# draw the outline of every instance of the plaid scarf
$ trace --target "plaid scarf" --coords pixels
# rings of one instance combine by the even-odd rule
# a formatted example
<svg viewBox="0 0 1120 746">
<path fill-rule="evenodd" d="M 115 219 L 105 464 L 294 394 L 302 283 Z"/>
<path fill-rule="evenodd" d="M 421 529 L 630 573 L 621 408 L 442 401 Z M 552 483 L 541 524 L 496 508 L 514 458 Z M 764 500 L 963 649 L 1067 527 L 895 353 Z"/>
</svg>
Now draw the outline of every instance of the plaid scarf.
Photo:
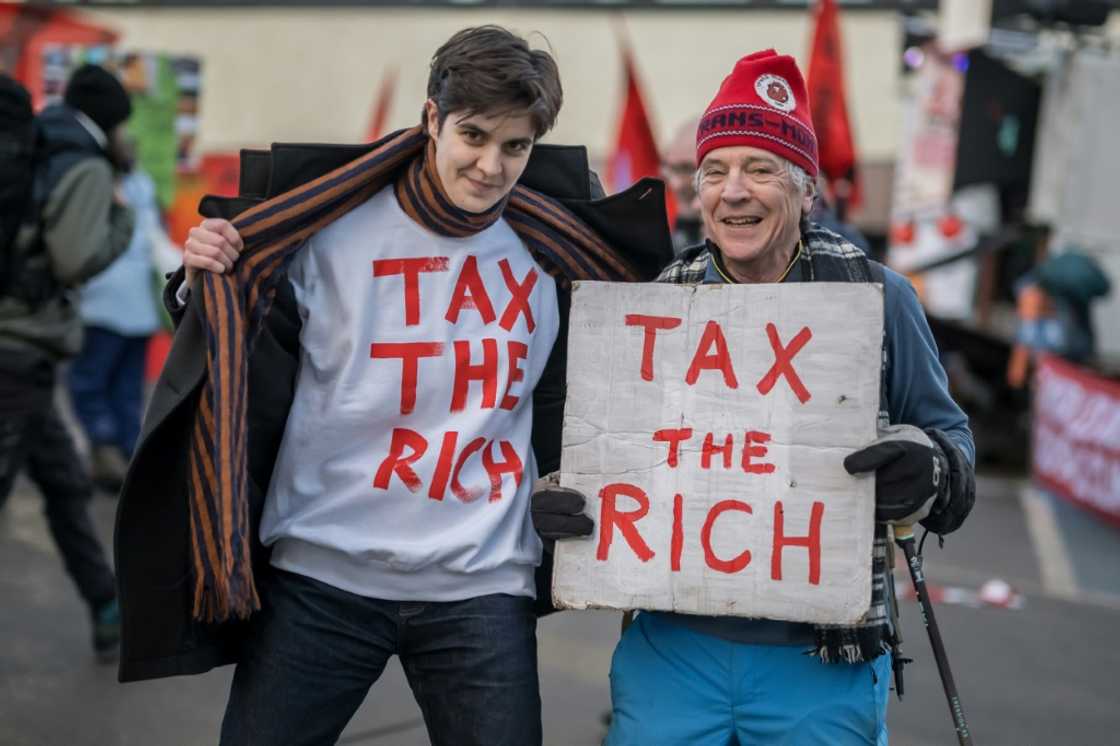
<svg viewBox="0 0 1120 746">
<path fill-rule="evenodd" d="M 637 280 L 637 274 L 621 256 L 558 201 L 518 185 L 503 201 L 481 214 L 469 213 L 456 207 L 442 188 L 434 165 L 434 145 L 419 126 L 387 136 L 367 154 L 323 176 L 245 211 L 232 222 L 244 241 L 243 252 L 232 273 L 200 273 L 207 341 L 207 369 L 191 436 L 188 484 L 193 578 L 193 618 L 212 623 L 247 616 L 260 607 L 250 561 L 247 449 L 247 368 L 253 345 L 288 265 L 307 238 L 392 183 L 402 208 L 415 222 L 443 236 L 471 236 L 504 217 L 546 271 L 564 285 L 573 280 Z"/>
<path fill-rule="evenodd" d="M 885 524 L 875 524 L 872 554 L 871 599 L 869 610 L 860 621 L 853 625 L 814 625 L 814 648 L 810 651 L 824 662 L 845 662 L 852 663 L 872 660 L 887 650 L 896 631 L 890 614 L 895 605 L 892 580 L 890 574 L 891 544 Z M 882 269 L 869 260 L 860 250 L 838 235 L 817 225 L 804 225 L 802 232 L 803 250 L 797 261 L 801 282 L 883 282 Z M 696 284 L 704 282 L 713 261 L 714 246 L 701 245 L 687 250 L 675 261 L 663 270 L 656 281 L 678 284 Z M 881 374 L 879 424 L 885 425 L 890 423 L 886 387 L 886 341 L 884 334 Z"/>
</svg>

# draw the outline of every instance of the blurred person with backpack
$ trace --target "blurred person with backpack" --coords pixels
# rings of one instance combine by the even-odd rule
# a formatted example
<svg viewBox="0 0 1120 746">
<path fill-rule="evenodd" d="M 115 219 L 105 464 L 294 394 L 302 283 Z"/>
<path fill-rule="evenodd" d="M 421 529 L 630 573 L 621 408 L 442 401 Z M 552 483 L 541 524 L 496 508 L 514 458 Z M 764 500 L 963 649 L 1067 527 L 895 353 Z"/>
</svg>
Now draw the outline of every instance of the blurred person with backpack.
<svg viewBox="0 0 1120 746">
<path fill-rule="evenodd" d="M 131 112 L 130 99 L 118 80 L 103 68 L 87 65 L 74 72 L 65 91 L 64 100 L 33 117 L 28 92 L 13 79 L 0 75 L 0 196 L 3 200 L 0 244 L 0 502 L 7 500 L 18 472 L 24 467 L 43 495 L 49 528 L 70 575 L 89 608 L 93 620 L 95 652 L 103 659 L 112 658 L 119 644 L 119 617 L 114 576 L 88 514 L 92 485 L 71 437 L 52 402 L 57 365 L 80 350 L 82 327 L 71 298 L 71 290 L 105 268 L 127 247 L 134 223 L 131 211 L 114 199 L 114 180 L 121 127 Z"/>
</svg>

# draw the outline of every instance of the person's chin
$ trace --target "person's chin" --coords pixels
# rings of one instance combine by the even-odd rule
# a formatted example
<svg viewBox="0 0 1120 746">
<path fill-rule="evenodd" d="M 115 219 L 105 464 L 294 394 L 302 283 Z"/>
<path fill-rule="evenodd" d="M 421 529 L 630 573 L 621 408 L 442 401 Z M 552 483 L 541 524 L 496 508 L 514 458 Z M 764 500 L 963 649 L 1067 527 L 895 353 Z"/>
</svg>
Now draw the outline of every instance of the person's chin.
<svg viewBox="0 0 1120 746">
<path fill-rule="evenodd" d="M 731 260 L 741 262 L 750 261 L 756 258 L 761 252 L 761 242 L 756 240 L 740 237 L 725 236 L 723 242 L 718 244 L 723 255 Z"/>
<path fill-rule="evenodd" d="M 468 190 L 464 190 L 453 199 L 457 207 L 465 211 L 473 213 L 480 213 L 485 212 L 491 208 L 500 200 L 502 195 L 495 190 L 494 193 L 481 195 Z"/>
<path fill-rule="evenodd" d="M 452 202 L 461 210 L 470 213 L 477 213 L 484 212 L 486 208 L 485 204 L 481 201 L 473 198 L 457 195 L 452 198 Z"/>
</svg>

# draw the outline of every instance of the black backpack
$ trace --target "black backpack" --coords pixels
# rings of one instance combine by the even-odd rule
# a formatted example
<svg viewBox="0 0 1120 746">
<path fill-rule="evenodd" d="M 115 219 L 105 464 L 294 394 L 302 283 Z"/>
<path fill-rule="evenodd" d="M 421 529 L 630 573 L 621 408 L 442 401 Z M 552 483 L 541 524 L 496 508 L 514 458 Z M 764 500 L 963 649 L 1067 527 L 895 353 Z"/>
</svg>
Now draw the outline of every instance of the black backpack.
<svg viewBox="0 0 1120 746">
<path fill-rule="evenodd" d="M 37 145 L 37 131 L 29 93 L 22 85 L 10 77 L 0 73 L 0 293 L 5 292 L 17 272 L 16 237 L 21 227 L 31 216 Z"/>
</svg>

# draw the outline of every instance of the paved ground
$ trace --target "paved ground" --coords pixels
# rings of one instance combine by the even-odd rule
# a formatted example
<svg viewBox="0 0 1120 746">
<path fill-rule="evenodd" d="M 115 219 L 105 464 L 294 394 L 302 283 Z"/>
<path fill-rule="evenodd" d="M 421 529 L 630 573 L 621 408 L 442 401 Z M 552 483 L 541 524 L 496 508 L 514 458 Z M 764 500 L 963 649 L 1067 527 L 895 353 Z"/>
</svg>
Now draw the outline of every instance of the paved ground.
<svg viewBox="0 0 1120 746">
<path fill-rule="evenodd" d="M 940 551 L 932 540 L 926 547 L 928 577 L 936 584 L 975 589 L 994 576 L 1004 579 L 1026 596 L 1021 610 L 941 604 L 936 608 L 977 745 L 1092 744 L 1117 743 L 1120 724 L 1115 672 L 1120 669 L 1120 532 L 1101 526 L 1071 507 L 1030 491 L 1019 479 L 991 476 L 981 479 L 977 507 L 967 526 Z M 0 692 L 0 744 L 38 746 L 194 745 L 214 743 L 230 677 L 229 668 L 203 676 L 126 685 L 116 684 L 114 668 L 96 665 L 90 652 L 86 613 L 71 588 L 47 534 L 38 498 L 24 482 L 0 513 Z M 594 746 L 602 737 L 601 713 L 607 709 L 609 655 L 618 634 L 618 614 L 569 612 L 544 619 L 539 630 L 546 744 Z M 907 699 L 890 704 L 892 744 L 931 746 L 954 742 L 949 718 L 915 603 L 904 604 L 905 652 L 918 661 L 907 669 Z M 342 743 L 411 745 L 428 743 L 400 669 L 394 664 L 366 701 Z M 97 520 L 108 542 L 115 503 L 102 496 L 95 504 Z"/>
</svg>

